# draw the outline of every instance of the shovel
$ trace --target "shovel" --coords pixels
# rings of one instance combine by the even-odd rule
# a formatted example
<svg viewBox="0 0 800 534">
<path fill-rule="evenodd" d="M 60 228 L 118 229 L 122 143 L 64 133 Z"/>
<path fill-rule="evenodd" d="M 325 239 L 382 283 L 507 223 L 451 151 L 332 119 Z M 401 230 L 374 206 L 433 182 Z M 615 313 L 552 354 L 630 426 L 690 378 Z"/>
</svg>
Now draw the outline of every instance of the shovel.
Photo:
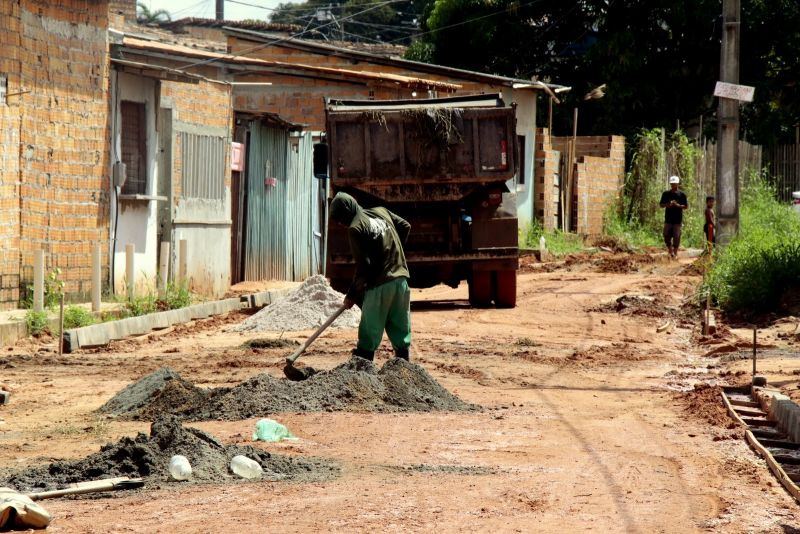
<svg viewBox="0 0 800 534">
<path fill-rule="evenodd" d="M 298 368 L 294 367 L 294 363 L 307 348 L 347 309 L 343 304 L 305 341 L 305 343 L 286 359 L 286 365 L 283 370 L 286 377 L 292 381 L 302 381 L 317 373 L 315 369 L 311 367 Z"/>
<path fill-rule="evenodd" d="M 27 494 L 27 497 L 34 501 L 72 495 L 114 490 L 133 489 L 143 487 L 145 482 L 140 478 L 133 479 L 126 477 L 118 477 L 114 478 L 74 483 L 65 488 L 54 490 Z"/>
</svg>

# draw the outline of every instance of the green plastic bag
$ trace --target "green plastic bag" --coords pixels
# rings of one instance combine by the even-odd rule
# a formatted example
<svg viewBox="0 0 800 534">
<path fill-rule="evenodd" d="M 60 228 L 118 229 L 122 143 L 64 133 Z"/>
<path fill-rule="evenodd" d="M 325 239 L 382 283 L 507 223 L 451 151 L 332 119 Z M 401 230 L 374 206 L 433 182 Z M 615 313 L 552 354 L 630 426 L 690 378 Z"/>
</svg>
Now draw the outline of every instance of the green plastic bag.
<svg viewBox="0 0 800 534">
<path fill-rule="evenodd" d="M 285 439 L 288 440 L 297 440 L 298 438 L 291 433 L 287 427 L 271 419 L 260 419 L 255 426 L 255 430 L 253 434 L 253 440 L 256 441 L 278 442 Z"/>
</svg>

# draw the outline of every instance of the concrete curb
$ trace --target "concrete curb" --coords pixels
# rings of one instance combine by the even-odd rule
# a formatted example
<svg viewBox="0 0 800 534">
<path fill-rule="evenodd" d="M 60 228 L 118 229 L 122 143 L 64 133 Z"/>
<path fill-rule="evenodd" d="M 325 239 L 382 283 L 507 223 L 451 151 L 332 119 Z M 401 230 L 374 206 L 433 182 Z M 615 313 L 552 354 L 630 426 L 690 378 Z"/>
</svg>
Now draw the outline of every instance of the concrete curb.
<svg viewBox="0 0 800 534">
<path fill-rule="evenodd" d="M 197 304 L 183 308 L 123 319 L 65 331 L 63 335 L 64 343 L 64 352 L 68 353 L 83 347 L 92 347 L 105 345 L 112 341 L 145 334 L 153 330 L 166 328 L 170 326 L 246 308 L 257 308 L 265 306 L 282 298 L 292 289 L 281 289 L 261 292 L 245 296 Z M 24 332 L 25 326 L 23 322 L 22 327 Z"/>
<path fill-rule="evenodd" d="M 768 418 L 776 421 L 781 429 L 795 442 L 800 442 L 800 406 L 793 401 L 787 396 L 777 392 L 754 387 L 754 394 L 762 407 L 768 414 Z"/>
</svg>

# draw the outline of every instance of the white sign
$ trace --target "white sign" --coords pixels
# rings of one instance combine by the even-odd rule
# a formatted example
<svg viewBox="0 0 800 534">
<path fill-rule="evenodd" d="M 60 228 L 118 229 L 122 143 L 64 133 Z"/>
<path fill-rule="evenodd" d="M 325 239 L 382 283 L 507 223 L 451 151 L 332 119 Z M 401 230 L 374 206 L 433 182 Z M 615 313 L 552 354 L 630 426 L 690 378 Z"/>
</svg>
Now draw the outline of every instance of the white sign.
<svg viewBox="0 0 800 534">
<path fill-rule="evenodd" d="M 752 102 L 755 88 L 754 87 L 734 84 L 717 81 L 714 92 L 714 96 L 748 102 Z"/>
</svg>

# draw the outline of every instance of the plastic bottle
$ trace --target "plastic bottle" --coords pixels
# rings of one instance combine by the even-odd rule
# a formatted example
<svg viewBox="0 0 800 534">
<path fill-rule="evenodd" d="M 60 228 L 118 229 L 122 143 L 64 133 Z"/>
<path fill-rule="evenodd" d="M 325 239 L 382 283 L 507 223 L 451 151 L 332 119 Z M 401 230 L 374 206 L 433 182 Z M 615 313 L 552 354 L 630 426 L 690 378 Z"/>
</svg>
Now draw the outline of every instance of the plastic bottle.
<svg viewBox="0 0 800 534">
<path fill-rule="evenodd" d="M 172 478 L 179 481 L 188 480 L 192 474 L 192 468 L 187 458 L 182 455 L 174 455 L 170 460 L 169 467 L 169 471 Z"/>
<path fill-rule="evenodd" d="M 255 461 L 242 455 L 237 455 L 232 458 L 230 468 L 232 472 L 241 477 L 249 479 L 261 478 L 263 471 L 261 465 Z"/>
</svg>

